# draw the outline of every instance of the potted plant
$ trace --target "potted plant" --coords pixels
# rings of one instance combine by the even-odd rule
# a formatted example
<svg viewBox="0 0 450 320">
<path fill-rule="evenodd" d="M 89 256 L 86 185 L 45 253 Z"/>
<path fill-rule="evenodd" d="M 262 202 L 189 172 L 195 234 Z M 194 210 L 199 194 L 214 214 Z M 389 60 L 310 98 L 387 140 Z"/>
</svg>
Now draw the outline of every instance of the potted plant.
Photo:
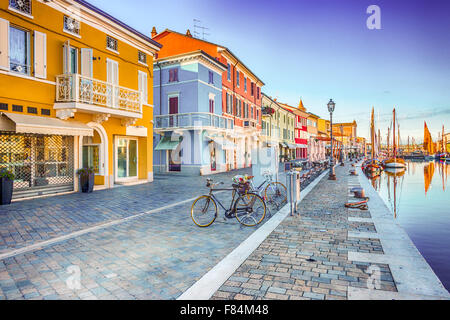
<svg viewBox="0 0 450 320">
<path fill-rule="evenodd" d="M 93 168 L 83 168 L 78 170 L 77 169 L 77 173 L 80 177 L 81 192 L 85 193 L 89 193 L 93 192 L 94 185 L 95 181 L 95 173 Z"/>
<path fill-rule="evenodd" d="M 10 171 L 5 168 L 1 168 L 0 171 L 0 204 L 3 205 L 8 205 L 11 203 L 13 188 L 14 174 Z"/>
</svg>

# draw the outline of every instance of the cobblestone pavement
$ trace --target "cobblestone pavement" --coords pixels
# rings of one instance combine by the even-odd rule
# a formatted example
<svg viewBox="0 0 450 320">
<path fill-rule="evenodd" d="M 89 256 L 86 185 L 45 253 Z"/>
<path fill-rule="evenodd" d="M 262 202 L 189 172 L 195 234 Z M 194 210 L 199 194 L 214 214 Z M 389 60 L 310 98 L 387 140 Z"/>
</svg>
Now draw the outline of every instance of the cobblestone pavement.
<svg viewBox="0 0 450 320">
<path fill-rule="evenodd" d="M 370 218 L 370 212 L 357 212 L 347 209 L 343 206 L 349 199 L 349 167 L 336 167 L 337 181 L 329 181 L 326 176 L 306 197 L 301 204 L 301 215 L 292 217 L 288 216 L 219 289 L 211 298 L 216 300 L 225 299 L 275 299 L 279 300 L 298 299 L 348 299 L 348 287 L 367 288 L 368 279 L 374 268 L 379 268 L 380 274 L 379 290 L 396 291 L 396 287 L 388 265 L 353 261 L 348 261 L 348 251 L 357 252 L 383 254 L 383 249 L 379 240 L 373 239 L 348 237 L 348 232 L 376 232 L 372 223 L 349 221 L 349 218 Z"/>
<path fill-rule="evenodd" d="M 114 220 L 124 218 L 194 197 L 206 191 L 205 186 L 206 177 L 195 177 L 181 176 L 175 177 L 168 175 L 156 175 L 153 183 L 97 191 L 90 194 L 76 193 L 65 195 L 14 202 L 8 206 L 0 207 L 0 254 L 39 242 Z M 212 176 L 210 177 L 216 180 L 225 182 L 229 185 L 233 176 L 237 174 L 249 173 L 251 169 L 244 169 Z"/>
<path fill-rule="evenodd" d="M 203 229 L 194 225 L 190 217 L 190 202 L 169 209 L 137 217 L 119 224 L 88 233 L 41 248 L 0 260 L 0 299 L 175 299 L 249 236 L 256 229 L 241 227 L 235 219 L 224 222 L 221 215 L 211 227 Z M 151 184 L 107 190 L 87 195 L 75 194 L 16 203 L 11 206 L 11 213 L 2 208 L 2 230 L 9 230 L 4 223 L 11 222 L 16 230 L 25 230 L 26 234 L 37 233 L 47 238 L 83 228 L 108 219 L 125 217 L 173 202 L 177 202 L 206 192 L 204 185 L 205 178 L 190 178 L 166 179 L 164 175 Z M 213 176 L 214 180 L 230 182 L 229 178 L 239 172 Z M 10 236 L 16 246 L 26 244 L 25 239 Z M 229 193 L 220 193 L 218 199 L 229 201 Z M 79 274 L 80 287 L 74 286 L 70 279 L 76 280 Z M 49 228 L 53 231 L 44 233 L 43 228 Z M 31 238 L 36 241 L 44 237 Z M 59 204 L 51 206 L 54 200 Z M 37 224 L 46 224 L 42 228 Z M 38 205 L 33 205 L 36 200 Z"/>
</svg>

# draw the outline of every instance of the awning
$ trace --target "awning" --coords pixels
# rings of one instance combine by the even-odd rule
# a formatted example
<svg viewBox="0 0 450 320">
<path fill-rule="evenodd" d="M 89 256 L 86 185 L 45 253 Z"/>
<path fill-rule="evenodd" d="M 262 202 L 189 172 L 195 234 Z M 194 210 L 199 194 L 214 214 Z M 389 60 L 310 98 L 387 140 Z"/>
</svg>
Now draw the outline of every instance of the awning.
<svg viewBox="0 0 450 320">
<path fill-rule="evenodd" d="M 155 151 L 170 150 L 175 150 L 179 144 L 180 143 L 180 139 L 178 138 L 174 138 L 167 136 L 165 136 L 160 140 L 155 149 Z"/>
<path fill-rule="evenodd" d="M 67 121 L 55 118 L 28 115 L 11 113 L 7 113 L 1 112 L 0 123 L 0 131 L 12 131 L 18 133 L 27 133 L 49 135 L 85 136 L 93 136 L 93 129 L 82 123 L 74 121 Z"/>
<path fill-rule="evenodd" d="M 296 149 L 297 146 L 294 144 L 287 144 L 288 148 L 291 149 Z"/>
<path fill-rule="evenodd" d="M 297 146 L 295 147 L 300 148 L 307 148 L 307 145 L 303 144 L 297 144 Z"/>
<path fill-rule="evenodd" d="M 281 146 L 287 148 L 288 148 L 288 145 L 284 143 L 280 143 Z"/>
<path fill-rule="evenodd" d="M 213 141 L 217 144 L 221 146 L 223 150 L 232 150 L 236 149 L 236 145 L 232 142 L 226 138 L 222 136 L 216 135 L 210 135 L 205 137 Z"/>
</svg>

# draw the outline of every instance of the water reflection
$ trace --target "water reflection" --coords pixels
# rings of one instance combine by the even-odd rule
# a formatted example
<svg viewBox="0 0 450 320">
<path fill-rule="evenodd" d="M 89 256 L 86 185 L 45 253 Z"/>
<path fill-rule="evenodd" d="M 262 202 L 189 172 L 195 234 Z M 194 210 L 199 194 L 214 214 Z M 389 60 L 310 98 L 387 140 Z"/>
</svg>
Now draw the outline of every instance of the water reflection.
<svg viewBox="0 0 450 320">
<path fill-rule="evenodd" d="M 434 162 L 408 161 L 406 171 L 401 172 L 383 171 L 380 176 L 371 179 L 372 185 L 392 210 L 393 215 L 397 221 L 405 230 L 421 253 L 433 269 L 448 290 L 450 289 L 450 248 L 448 244 L 450 240 L 450 201 L 448 183 L 448 177 L 450 173 L 450 164 L 445 162 Z"/>
</svg>

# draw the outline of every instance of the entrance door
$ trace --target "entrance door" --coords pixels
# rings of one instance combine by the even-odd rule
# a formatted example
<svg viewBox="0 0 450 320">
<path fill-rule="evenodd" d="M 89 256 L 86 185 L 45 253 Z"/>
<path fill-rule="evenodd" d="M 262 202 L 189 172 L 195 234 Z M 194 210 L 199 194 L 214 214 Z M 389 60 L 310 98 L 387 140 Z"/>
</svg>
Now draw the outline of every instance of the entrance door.
<svg viewBox="0 0 450 320">
<path fill-rule="evenodd" d="M 120 181 L 133 179 L 137 179 L 138 167 L 138 144 L 137 139 L 123 138 L 117 138 L 116 157 L 116 180 Z"/>
<path fill-rule="evenodd" d="M 216 150 L 214 146 L 213 146 L 211 150 L 210 156 L 211 170 L 212 171 L 216 171 Z"/>
<path fill-rule="evenodd" d="M 168 150 L 168 168 L 169 172 L 181 172 L 181 162 L 182 152 L 180 146 L 180 145 L 174 150 Z"/>
</svg>

